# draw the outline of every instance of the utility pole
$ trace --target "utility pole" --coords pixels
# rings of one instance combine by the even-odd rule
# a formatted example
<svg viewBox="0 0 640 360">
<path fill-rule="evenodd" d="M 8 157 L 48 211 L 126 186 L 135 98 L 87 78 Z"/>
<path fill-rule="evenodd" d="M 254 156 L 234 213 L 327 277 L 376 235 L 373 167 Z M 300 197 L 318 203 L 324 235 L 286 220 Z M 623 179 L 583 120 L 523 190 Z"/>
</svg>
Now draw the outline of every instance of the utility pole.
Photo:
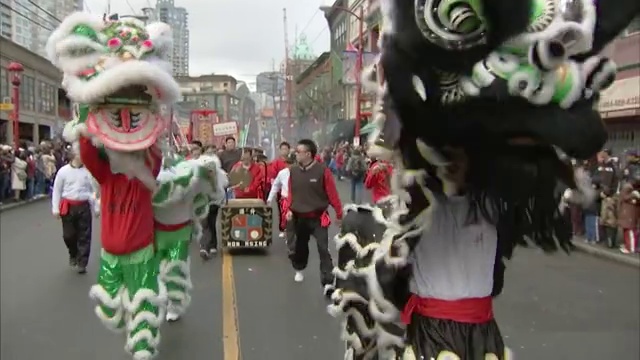
<svg viewBox="0 0 640 360">
<path fill-rule="evenodd" d="M 287 121 L 289 126 L 287 131 L 290 131 L 291 127 L 290 123 L 292 122 L 292 92 L 293 88 L 292 83 L 293 77 L 291 71 L 291 64 L 289 51 L 288 32 L 288 24 L 287 17 L 286 8 L 283 8 L 284 39 L 285 43 L 285 93 L 287 104 Z"/>
<path fill-rule="evenodd" d="M 281 125 L 279 120 L 278 111 L 279 111 L 276 100 L 276 95 L 279 91 L 278 90 L 279 77 L 274 71 L 269 77 L 272 81 L 272 87 L 271 96 L 273 104 L 273 115 L 275 124 L 277 129 L 281 129 Z"/>
</svg>

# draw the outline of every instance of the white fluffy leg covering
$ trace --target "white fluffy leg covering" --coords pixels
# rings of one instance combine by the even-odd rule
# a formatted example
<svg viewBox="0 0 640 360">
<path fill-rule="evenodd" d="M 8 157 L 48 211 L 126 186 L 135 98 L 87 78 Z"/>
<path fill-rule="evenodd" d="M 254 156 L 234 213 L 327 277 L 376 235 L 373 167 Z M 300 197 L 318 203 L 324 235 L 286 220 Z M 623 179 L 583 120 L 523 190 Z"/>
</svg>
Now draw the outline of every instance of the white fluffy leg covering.
<svg viewBox="0 0 640 360">
<path fill-rule="evenodd" d="M 123 303 L 124 288 L 121 287 L 114 297 L 111 296 L 102 285 L 96 284 L 91 287 L 89 294 L 90 298 L 95 300 L 99 303 L 95 308 L 95 314 L 109 330 L 116 332 L 120 332 L 124 330 L 125 326 L 125 313 Z M 112 315 L 106 314 L 109 309 L 114 314 Z"/>
<path fill-rule="evenodd" d="M 193 287 L 190 275 L 190 257 L 185 261 L 176 260 L 165 262 L 161 265 L 161 279 L 164 283 L 167 289 L 167 293 L 169 304 L 169 309 L 179 315 L 183 315 L 190 304 L 191 300 L 190 294 Z"/>
<path fill-rule="evenodd" d="M 160 326 L 164 320 L 167 303 L 167 290 L 162 280 L 158 279 L 158 293 L 148 289 L 141 289 L 136 292 L 131 300 L 128 292 L 123 298 L 123 305 L 128 314 L 129 320 L 127 323 L 127 337 L 125 350 L 133 355 L 133 360 L 148 360 L 154 358 L 157 354 L 160 341 Z M 145 302 L 150 304 L 157 308 L 156 313 L 141 309 Z M 136 328 L 145 323 L 146 327 L 136 331 Z M 138 348 L 141 343 L 145 344 L 144 348 Z"/>
</svg>

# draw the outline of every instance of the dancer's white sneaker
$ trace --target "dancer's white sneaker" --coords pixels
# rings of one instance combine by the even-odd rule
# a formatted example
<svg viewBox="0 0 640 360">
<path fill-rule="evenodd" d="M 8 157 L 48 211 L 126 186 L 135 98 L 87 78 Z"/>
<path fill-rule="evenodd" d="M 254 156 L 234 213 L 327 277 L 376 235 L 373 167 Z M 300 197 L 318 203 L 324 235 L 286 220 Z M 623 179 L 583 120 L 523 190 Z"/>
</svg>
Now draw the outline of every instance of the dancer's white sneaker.
<svg viewBox="0 0 640 360">
<path fill-rule="evenodd" d="M 296 271 L 294 278 L 294 281 L 297 282 L 302 282 L 304 280 L 304 276 L 302 272 L 300 271 Z"/>
<path fill-rule="evenodd" d="M 284 232 L 280 232 L 279 234 L 279 238 L 282 239 L 286 238 L 285 237 L 285 233 Z"/>
<path fill-rule="evenodd" d="M 180 315 L 177 313 L 171 310 L 168 310 L 166 314 L 166 321 L 168 322 L 172 322 L 176 321 L 180 319 Z"/>
</svg>

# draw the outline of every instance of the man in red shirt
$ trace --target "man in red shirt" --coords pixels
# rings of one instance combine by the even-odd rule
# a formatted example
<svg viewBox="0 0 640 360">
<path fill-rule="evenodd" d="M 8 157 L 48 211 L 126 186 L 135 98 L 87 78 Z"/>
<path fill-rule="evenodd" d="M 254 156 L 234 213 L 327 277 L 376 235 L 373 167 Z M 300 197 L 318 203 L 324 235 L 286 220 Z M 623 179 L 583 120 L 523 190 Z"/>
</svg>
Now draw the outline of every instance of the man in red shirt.
<svg viewBox="0 0 640 360">
<path fill-rule="evenodd" d="M 258 198 L 262 199 L 264 197 L 265 185 L 265 171 L 264 167 L 254 161 L 252 151 L 249 149 L 243 149 L 241 160 L 233 166 L 230 173 L 241 171 L 246 171 L 250 174 L 251 180 L 250 184 L 238 184 L 233 187 L 234 189 L 235 198 L 239 199 L 244 198 Z"/>
<path fill-rule="evenodd" d="M 364 186 L 371 191 L 373 203 L 377 203 L 382 199 L 390 195 L 391 194 L 390 187 L 390 181 L 393 170 L 391 164 L 383 160 L 378 160 L 373 158 L 365 177 Z"/>
<path fill-rule="evenodd" d="M 270 163 L 268 169 L 268 190 L 270 191 L 274 181 L 279 172 L 284 169 L 288 167 L 287 159 L 289 158 L 291 148 L 289 143 L 285 141 L 280 144 L 279 149 L 279 156 Z M 285 229 L 281 226 L 284 222 L 280 221 L 280 237 L 283 238 Z M 282 214 L 280 205 L 278 208 L 279 212 L 279 219 L 283 219 L 284 214 Z M 280 195 L 278 192 L 277 199 L 277 203 L 280 204 Z"/>
<path fill-rule="evenodd" d="M 287 142 L 282 142 L 279 147 L 279 156 L 270 163 L 269 166 L 268 180 L 270 185 L 274 182 L 273 181 L 279 172 L 289 166 L 287 163 L 287 159 L 290 153 L 290 144 Z"/>
</svg>

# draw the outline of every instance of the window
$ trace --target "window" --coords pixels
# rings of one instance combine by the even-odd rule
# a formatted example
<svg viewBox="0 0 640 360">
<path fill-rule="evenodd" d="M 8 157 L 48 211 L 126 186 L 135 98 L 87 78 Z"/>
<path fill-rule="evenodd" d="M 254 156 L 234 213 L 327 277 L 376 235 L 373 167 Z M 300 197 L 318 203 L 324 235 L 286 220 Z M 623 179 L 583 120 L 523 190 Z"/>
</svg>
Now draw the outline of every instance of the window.
<svg viewBox="0 0 640 360">
<path fill-rule="evenodd" d="M 35 111 L 35 79 L 30 76 L 24 75 L 22 79 L 22 83 L 20 86 L 20 104 L 23 109 L 27 111 Z"/>
<path fill-rule="evenodd" d="M 42 81 L 38 81 L 38 106 L 37 111 L 45 114 L 55 115 L 55 103 L 56 91 L 55 87 Z"/>
<path fill-rule="evenodd" d="M 10 97 L 10 91 L 9 80 L 8 71 L 4 68 L 0 68 L 0 102 L 3 102 L 5 97 Z"/>
</svg>

